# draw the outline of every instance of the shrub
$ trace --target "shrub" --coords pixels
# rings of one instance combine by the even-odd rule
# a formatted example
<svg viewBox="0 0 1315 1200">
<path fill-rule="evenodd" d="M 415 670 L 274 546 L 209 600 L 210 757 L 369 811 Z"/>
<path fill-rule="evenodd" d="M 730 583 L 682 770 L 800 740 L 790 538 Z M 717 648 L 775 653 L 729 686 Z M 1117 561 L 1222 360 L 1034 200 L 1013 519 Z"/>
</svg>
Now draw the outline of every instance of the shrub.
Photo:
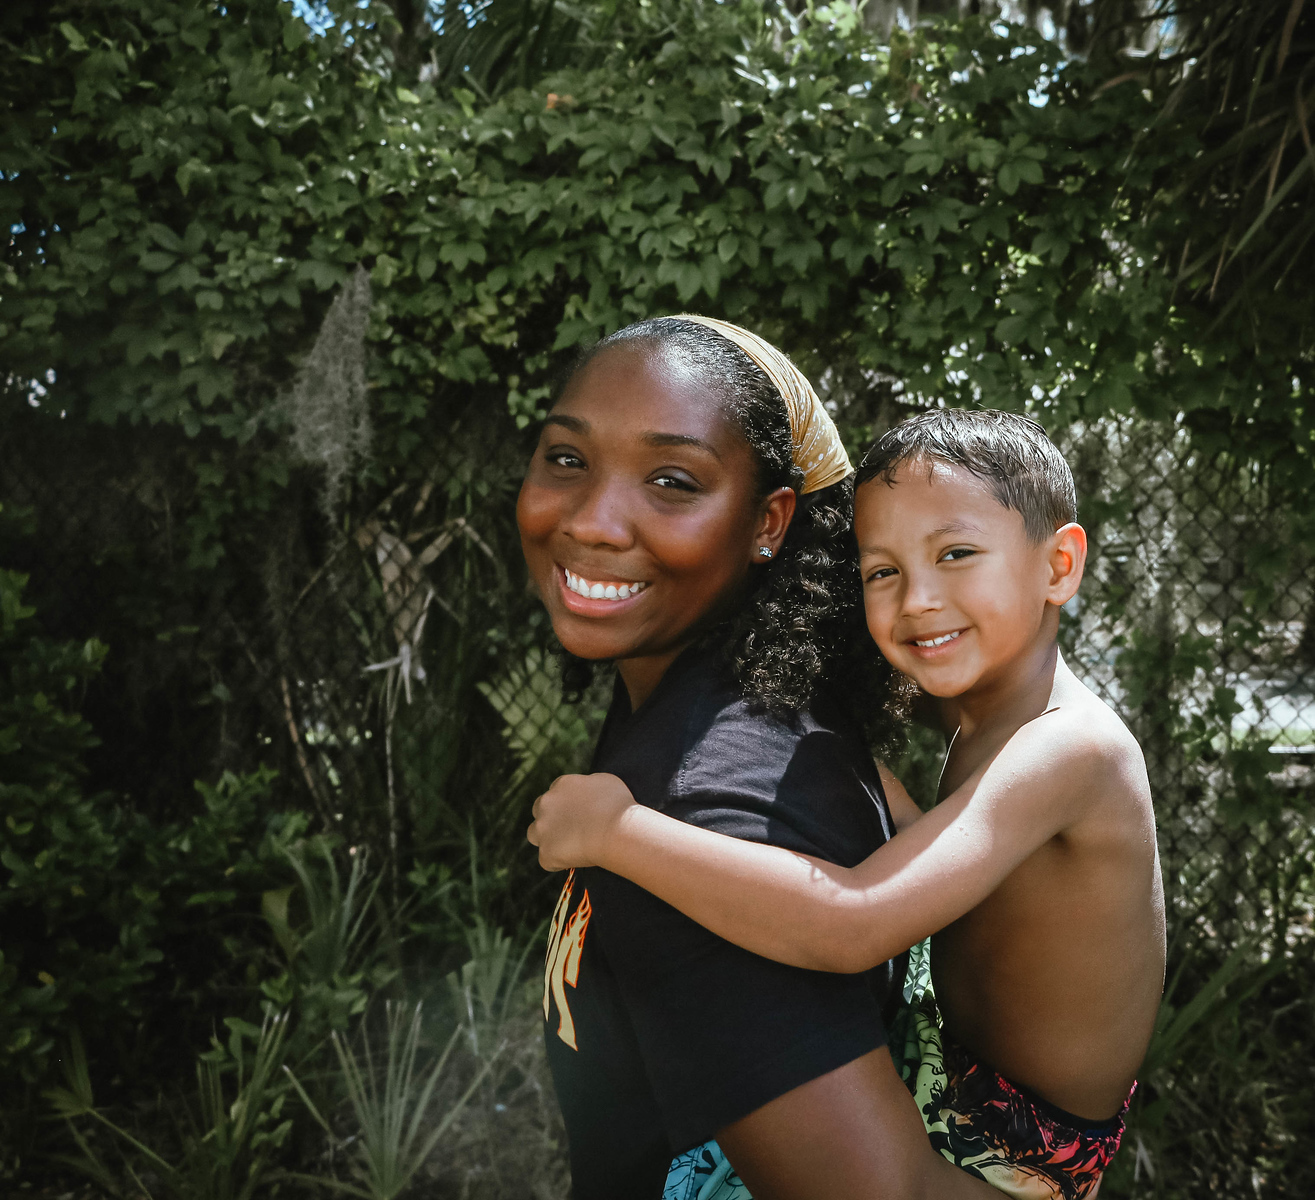
<svg viewBox="0 0 1315 1200">
<path fill-rule="evenodd" d="M 57 641 L 44 636 L 24 596 L 24 576 L 0 570 L 0 929 L 0 1073 L 31 1086 L 48 1076 L 53 1055 L 72 1029 L 80 1029 L 94 1046 L 129 1042 L 140 1036 L 152 1007 L 165 1002 L 184 1013 L 203 1004 L 197 989 L 212 989 L 227 967 L 245 968 L 253 943 L 243 929 L 242 909 L 255 916 L 260 890 L 278 878 L 277 848 L 304 828 L 304 818 L 265 812 L 273 776 L 267 769 L 196 786 L 201 805 L 186 820 L 152 824 L 120 796 L 84 790 L 84 756 L 98 740 L 77 708 L 81 690 L 100 668 L 108 649 L 98 641 Z"/>
</svg>

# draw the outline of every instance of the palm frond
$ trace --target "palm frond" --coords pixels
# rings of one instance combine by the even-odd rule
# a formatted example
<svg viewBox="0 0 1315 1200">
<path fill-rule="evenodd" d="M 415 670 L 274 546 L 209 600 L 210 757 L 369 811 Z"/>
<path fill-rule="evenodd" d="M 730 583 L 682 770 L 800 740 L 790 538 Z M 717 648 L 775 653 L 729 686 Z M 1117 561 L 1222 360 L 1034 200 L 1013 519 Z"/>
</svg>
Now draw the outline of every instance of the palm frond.
<svg viewBox="0 0 1315 1200">
<path fill-rule="evenodd" d="M 1168 195 L 1169 205 L 1192 211 L 1197 253 L 1183 257 L 1178 279 L 1193 293 L 1220 305 L 1220 319 L 1292 278 L 1293 256 L 1305 254 L 1315 233 L 1315 158 L 1311 144 L 1308 111 L 1315 98 L 1315 5 L 1308 10 L 1303 0 L 1161 0 L 1159 8 L 1175 20 L 1174 43 L 1164 62 L 1174 77 L 1159 118 L 1169 136 L 1198 137 L 1202 149 Z"/>
</svg>

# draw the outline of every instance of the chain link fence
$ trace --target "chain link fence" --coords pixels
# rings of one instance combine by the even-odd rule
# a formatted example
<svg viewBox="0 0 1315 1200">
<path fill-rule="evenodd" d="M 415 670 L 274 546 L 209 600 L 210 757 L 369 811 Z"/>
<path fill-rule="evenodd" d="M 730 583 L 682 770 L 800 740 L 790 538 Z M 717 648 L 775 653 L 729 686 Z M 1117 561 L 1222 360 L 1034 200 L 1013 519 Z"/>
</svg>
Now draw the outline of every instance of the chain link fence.
<svg viewBox="0 0 1315 1200">
<path fill-rule="evenodd" d="M 162 430 L 88 432 L 36 407 L 7 423 L 0 445 L 4 565 L 30 574 L 29 597 L 50 636 L 105 640 L 111 657 L 83 706 L 103 742 L 90 764 L 94 781 L 152 812 L 174 813 L 193 801 L 192 780 L 274 765 L 286 800 L 311 812 L 317 825 L 380 854 L 393 895 L 411 878 L 461 877 L 494 922 L 523 927 L 548 906 L 548 887 L 522 840 L 529 799 L 557 773 L 582 766 L 602 712 L 602 695 L 561 704 L 547 621 L 524 586 L 512 509 L 529 437 L 503 415 L 467 409 L 345 495 L 329 524 L 313 472 L 294 478 L 278 511 L 252 512 L 221 562 L 189 563 L 180 512 L 196 518 L 197 468 L 206 451 Z M 1061 634 L 1070 663 L 1127 721 L 1145 749 L 1158 813 L 1173 957 L 1204 945 L 1213 964 L 1245 945 L 1253 962 L 1309 956 L 1313 931 L 1315 839 L 1309 815 L 1315 790 L 1315 603 L 1309 550 L 1258 466 L 1195 444 L 1185 427 L 1123 417 L 1054 431 L 1073 466 L 1092 551 L 1086 581 Z"/>
<path fill-rule="evenodd" d="M 1315 858 L 1309 815 L 1315 792 L 1315 607 L 1310 554 L 1257 468 L 1227 453 L 1201 450 L 1181 426 L 1154 426 L 1126 418 L 1065 431 L 1061 439 L 1073 465 L 1093 549 L 1091 567 L 1065 635 L 1073 667 L 1126 719 L 1145 751 L 1155 798 L 1172 933 L 1195 929 L 1226 944 L 1253 938 L 1266 954 L 1281 953 L 1312 934 L 1310 870 Z"/>
</svg>

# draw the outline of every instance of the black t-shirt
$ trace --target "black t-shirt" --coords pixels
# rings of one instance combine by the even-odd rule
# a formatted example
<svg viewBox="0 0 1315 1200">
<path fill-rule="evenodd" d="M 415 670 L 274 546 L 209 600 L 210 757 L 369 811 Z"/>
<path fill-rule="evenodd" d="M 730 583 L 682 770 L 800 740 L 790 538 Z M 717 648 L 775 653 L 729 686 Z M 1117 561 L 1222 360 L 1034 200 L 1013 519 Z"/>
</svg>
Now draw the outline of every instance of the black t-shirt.
<svg viewBox="0 0 1315 1200">
<path fill-rule="evenodd" d="M 568 1131 L 575 1200 L 639 1200 L 660 1196 L 670 1159 L 775 1098 L 881 1046 L 886 1040 L 879 1010 L 895 974 L 891 964 L 862 976 L 800 970 L 762 958 L 722 940 L 631 882 L 595 867 L 570 873 L 552 919 L 543 1002 L 548 1055 Z M 623 778 L 638 802 L 707 829 L 853 866 L 888 839 L 894 829 L 873 763 L 856 734 L 837 718 L 804 712 L 793 727 L 751 709 L 711 655 L 689 650 L 673 664 L 648 700 L 633 715 L 619 681 L 592 767 Z"/>
</svg>

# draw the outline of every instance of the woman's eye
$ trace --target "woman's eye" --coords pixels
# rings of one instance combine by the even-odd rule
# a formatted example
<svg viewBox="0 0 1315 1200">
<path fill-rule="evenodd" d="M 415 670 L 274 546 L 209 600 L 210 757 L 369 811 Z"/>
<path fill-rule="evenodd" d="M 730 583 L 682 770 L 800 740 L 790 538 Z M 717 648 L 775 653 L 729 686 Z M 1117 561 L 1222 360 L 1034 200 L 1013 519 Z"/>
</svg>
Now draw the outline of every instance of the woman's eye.
<svg viewBox="0 0 1315 1200">
<path fill-rule="evenodd" d="M 956 548 L 948 551 L 944 554 L 942 560 L 955 561 L 959 561 L 968 557 L 975 555 L 977 551 L 967 548 Z"/>
<path fill-rule="evenodd" d="M 664 489 L 668 489 L 693 492 L 698 487 L 688 478 L 668 473 L 656 476 L 651 479 L 652 483 Z"/>
<path fill-rule="evenodd" d="M 872 582 L 891 578 L 899 573 L 894 567 L 884 567 L 882 568 L 876 568 L 867 575 L 867 581 Z"/>
<path fill-rule="evenodd" d="M 577 455 L 567 451 L 549 451 L 545 456 L 546 461 L 554 465 L 572 469 L 576 469 L 585 467 L 584 461 Z"/>
</svg>

